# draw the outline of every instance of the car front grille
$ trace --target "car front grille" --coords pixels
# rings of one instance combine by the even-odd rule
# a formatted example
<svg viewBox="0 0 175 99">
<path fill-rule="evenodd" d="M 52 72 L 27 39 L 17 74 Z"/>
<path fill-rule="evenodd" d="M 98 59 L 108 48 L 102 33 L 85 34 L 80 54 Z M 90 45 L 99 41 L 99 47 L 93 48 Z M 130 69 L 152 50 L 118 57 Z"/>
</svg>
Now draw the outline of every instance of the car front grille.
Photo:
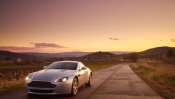
<svg viewBox="0 0 175 99">
<path fill-rule="evenodd" d="M 28 83 L 28 86 L 31 87 L 44 88 L 55 88 L 56 86 L 57 85 L 53 84 L 50 82 L 37 81 L 33 81 L 30 83 Z"/>
<path fill-rule="evenodd" d="M 53 93 L 53 90 L 38 90 L 30 89 L 30 92 L 39 93 Z"/>
</svg>

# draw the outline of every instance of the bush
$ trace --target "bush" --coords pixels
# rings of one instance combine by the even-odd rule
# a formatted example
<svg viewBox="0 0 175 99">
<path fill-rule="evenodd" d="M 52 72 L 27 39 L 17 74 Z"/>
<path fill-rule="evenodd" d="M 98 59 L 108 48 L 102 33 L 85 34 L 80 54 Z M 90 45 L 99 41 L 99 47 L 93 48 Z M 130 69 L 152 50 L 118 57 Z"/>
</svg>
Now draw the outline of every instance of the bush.
<svg viewBox="0 0 175 99">
<path fill-rule="evenodd" d="M 132 53 L 129 55 L 129 59 L 134 62 L 137 62 L 139 57 L 138 53 L 134 53 L 136 52 Z"/>
</svg>

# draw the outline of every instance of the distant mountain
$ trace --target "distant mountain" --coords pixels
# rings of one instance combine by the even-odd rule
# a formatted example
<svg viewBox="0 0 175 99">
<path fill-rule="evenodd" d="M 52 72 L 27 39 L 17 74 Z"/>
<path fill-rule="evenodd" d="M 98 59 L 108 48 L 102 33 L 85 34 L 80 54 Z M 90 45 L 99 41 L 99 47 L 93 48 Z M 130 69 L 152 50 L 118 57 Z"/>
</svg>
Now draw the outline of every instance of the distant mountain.
<svg viewBox="0 0 175 99">
<path fill-rule="evenodd" d="M 127 56 L 128 53 L 132 53 L 130 52 L 115 51 L 107 52 L 100 52 L 102 51 L 96 52 L 72 52 L 56 53 L 37 53 L 35 52 L 21 53 L 12 52 L 8 51 L 0 50 L 0 59 L 9 58 L 26 58 L 43 57 L 84 57 L 89 58 L 87 57 L 91 58 L 94 57 L 92 58 L 97 58 L 101 57 L 100 58 L 118 57 L 122 56 L 121 57 Z M 149 57 L 162 56 L 166 56 L 167 53 L 169 49 L 173 49 L 175 55 L 175 47 L 172 47 L 164 46 L 162 47 L 157 47 L 145 50 L 146 51 L 139 52 L 140 57 Z"/>
<path fill-rule="evenodd" d="M 34 55 L 40 57 L 78 57 L 83 56 L 87 54 L 92 53 L 93 52 L 71 52 L 57 53 L 38 53 L 28 52 L 30 53 L 26 53 L 24 54 L 30 55 Z"/>
<path fill-rule="evenodd" d="M 6 51 L 0 50 L 0 58 L 8 58 L 6 57 L 13 58 L 26 58 L 30 57 L 28 58 L 33 57 L 79 57 L 87 55 L 93 53 L 97 53 L 95 52 L 70 52 L 56 53 L 45 53 L 31 52 L 27 52 L 21 53 Z M 115 54 L 120 55 L 118 54 L 130 53 L 128 52 L 116 51 L 112 51 L 114 52 L 111 52 L 111 54 Z"/>
<path fill-rule="evenodd" d="M 70 52 L 56 53 L 38 53 L 28 52 L 30 53 L 26 53 L 24 54 L 31 55 L 32 55 L 44 57 L 79 57 L 92 53 L 97 53 L 95 52 Z M 130 53 L 128 52 L 116 51 L 112 51 L 111 53 L 115 54 L 119 54 Z"/>
<path fill-rule="evenodd" d="M 165 56 L 169 50 L 170 49 L 172 49 L 174 52 L 175 54 L 175 47 L 172 47 L 164 46 L 162 47 L 157 47 L 149 49 L 146 50 L 139 53 L 141 55 L 139 56 L 145 57 L 149 57 L 153 56 L 162 55 L 163 56 L 164 55 Z"/>
<path fill-rule="evenodd" d="M 17 53 L 8 51 L 0 50 L 0 59 L 5 58 L 26 58 L 35 57 L 31 55 L 27 55 L 22 53 Z"/>
</svg>

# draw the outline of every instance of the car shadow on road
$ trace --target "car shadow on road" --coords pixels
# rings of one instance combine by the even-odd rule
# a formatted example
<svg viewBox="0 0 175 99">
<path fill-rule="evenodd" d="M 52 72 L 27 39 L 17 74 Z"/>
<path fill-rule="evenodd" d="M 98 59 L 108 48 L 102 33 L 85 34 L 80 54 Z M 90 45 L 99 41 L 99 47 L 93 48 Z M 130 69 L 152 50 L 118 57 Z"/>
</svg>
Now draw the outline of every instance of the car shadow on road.
<svg viewBox="0 0 175 99">
<path fill-rule="evenodd" d="M 65 98 L 70 98 L 72 96 L 68 94 L 64 94 L 66 95 L 28 95 L 27 94 L 26 99 L 52 99 Z"/>
</svg>

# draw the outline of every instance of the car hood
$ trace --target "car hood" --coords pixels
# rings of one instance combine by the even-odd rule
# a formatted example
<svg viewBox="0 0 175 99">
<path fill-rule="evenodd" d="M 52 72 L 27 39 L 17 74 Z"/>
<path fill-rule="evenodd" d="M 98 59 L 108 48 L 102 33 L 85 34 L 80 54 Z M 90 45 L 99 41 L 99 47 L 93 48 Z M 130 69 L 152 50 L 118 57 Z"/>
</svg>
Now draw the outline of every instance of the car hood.
<svg viewBox="0 0 175 99">
<path fill-rule="evenodd" d="M 74 75 L 75 74 L 75 70 L 69 70 L 55 69 L 43 69 L 45 70 L 41 70 L 39 71 L 34 73 L 32 80 L 35 81 L 49 81 L 49 82 L 54 80 L 58 78 L 65 77 L 67 77 L 67 75 L 72 74 Z"/>
</svg>

